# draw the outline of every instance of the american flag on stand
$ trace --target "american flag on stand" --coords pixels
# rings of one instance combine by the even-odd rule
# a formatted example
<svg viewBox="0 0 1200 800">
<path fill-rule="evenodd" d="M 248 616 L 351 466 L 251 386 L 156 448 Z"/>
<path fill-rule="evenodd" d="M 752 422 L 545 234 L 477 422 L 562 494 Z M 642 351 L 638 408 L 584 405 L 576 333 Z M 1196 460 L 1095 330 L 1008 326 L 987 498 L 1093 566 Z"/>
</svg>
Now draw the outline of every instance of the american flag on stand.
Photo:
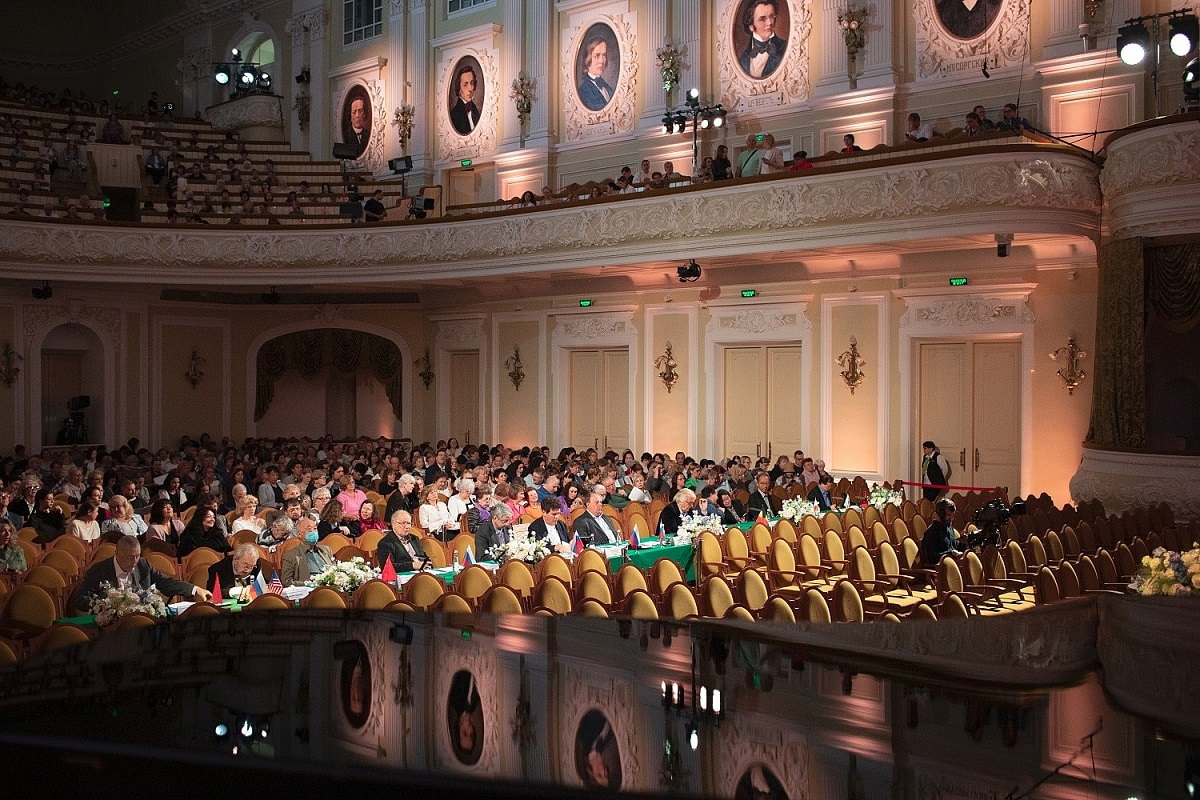
<svg viewBox="0 0 1200 800">
<path fill-rule="evenodd" d="M 276 594 L 282 594 L 284 588 L 277 572 L 273 571 L 271 579 L 268 586 L 268 592 Z"/>
</svg>

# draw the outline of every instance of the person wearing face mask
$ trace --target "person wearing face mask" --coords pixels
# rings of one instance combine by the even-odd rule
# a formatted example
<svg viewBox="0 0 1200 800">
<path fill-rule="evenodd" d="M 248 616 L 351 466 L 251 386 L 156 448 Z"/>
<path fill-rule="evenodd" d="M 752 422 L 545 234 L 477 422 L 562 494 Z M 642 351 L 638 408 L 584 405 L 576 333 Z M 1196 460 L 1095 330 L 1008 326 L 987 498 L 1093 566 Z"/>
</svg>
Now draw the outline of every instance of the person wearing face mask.
<svg viewBox="0 0 1200 800">
<path fill-rule="evenodd" d="M 297 525 L 299 535 L 304 543 L 298 547 L 293 547 L 284 554 L 281 565 L 281 580 L 285 587 L 307 582 L 311 575 L 318 574 L 327 567 L 335 562 L 334 554 L 327 545 L 319 544 L 319 534 L 310 519 L 302 518 Z"/>
</svg>

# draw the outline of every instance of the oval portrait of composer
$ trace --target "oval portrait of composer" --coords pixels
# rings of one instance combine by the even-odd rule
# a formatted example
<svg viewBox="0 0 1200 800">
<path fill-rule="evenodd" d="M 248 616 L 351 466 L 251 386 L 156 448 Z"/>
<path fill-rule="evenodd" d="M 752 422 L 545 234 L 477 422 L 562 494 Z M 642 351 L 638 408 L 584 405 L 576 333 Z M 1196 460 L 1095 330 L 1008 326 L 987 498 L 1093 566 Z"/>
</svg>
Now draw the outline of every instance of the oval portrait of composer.
<svg viewBox="0 0 1200 800">
<path fill-rule="evenodd" d="M 736 9 L 732 23 L 732 52 L 736 53 L 739 67 L 750 78 L 758 80 L 770 77 L 781 65 L 788 46 L 787 36 L 790 29 L 790 15 L 787 0 L 741 0 Z"/>
<path fill-rule="evenodd" d="M 609 721 L 601 710 L 593 708 L 584 714 L 577 729 L 574 748 L 574 758 L 579 775 L 585 787 L 615 790 L 621 789 L 622 775 L 619 749 L 615 734 Z"/>
<path fill-rule="evenodd" d="M 483 107 L 485 89 L 479 62 L 474 56 L 464 56 L 455 64 L 451 77 L 448 96 L 448 113 L 452 126 L 457 133 L 463 136 L 471 134 L 479 124 Z"/>
<path fill-rule="evenodd" d="M 597 111 L 607 106 L 615 94 L 620 72 L 620 49 L 615 32 L 607 23 L 597 22 L 586 29 L 577 54 L 575 74 L 578 97 L 583 105 L 590 110 Z"/>
<path fill-rule="evenodd" d="M 473 765 L 479 761 L 483 747 L 485 722 L 479 693 L 474 675 L 470 671 L 460 670 L 453 676 L 447 698 L 447 721 L 452 752 L 458 761 L 466 765 Z"/>
<path fill-rule="evenodd" d="M 960 39 L 970 39 L 980 36 L 998 17 L 1001 11 L 1003 0 L 935 0 L 937 16 L 942 27 L 953 36 Z"/>
</svg>

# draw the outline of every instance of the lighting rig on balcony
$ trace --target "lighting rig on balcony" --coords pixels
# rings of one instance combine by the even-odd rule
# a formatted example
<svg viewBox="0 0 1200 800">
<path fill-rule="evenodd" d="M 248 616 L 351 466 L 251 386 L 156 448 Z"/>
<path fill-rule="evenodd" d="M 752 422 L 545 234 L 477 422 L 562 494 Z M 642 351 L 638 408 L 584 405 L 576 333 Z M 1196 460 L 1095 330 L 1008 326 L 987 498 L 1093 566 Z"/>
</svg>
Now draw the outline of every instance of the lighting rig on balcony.
<svg viewBox="0 0 1200 800">
<path fill-rule="evenodd" d="M 720 103 L 710 106 L 702 106 L 699 100 L 700 94 L 698 88 L 691 88 L 684 99 L 686 108 L 667 111 L 662 120 L 662 133 L 667 134 L 681 134 L 686 132 L 690 118 L 692 129 L 692 174 L 695 175 L 699 165 L 699 131 L 710 128 L 721 128 L 725 123 L 727 112 Z"/>
<path fill-rule="evenodd" d="M 1159 89 L 1159 72 L 1162 62 L 1161 48 L 1164 18 L 1168 21 L 1167 43 L 1172 54 L 1181 58 L 1186 57 L 1196 49 L 1200 31 L 1200 21 L 1195 13 L 1187 8 L 1131 18 L 1117 32 L 1116 49 L 1119 56 L 1126 65 L 1133 66 L 1140 64 L 1153 48 L 1154 61 L 1151 76 L 1155 100 L 1155 115 L 1161 115 Z M 1195 74 L 1192 60 L 1185 69 L 1184 82 L 1188 83 L 1188 70 Z"/>
<path fill-rule="evenodd" d="M 228 61 L 213 64 L 214 80 L 223 87 L 232 86 L 233 90 L 232 98 L 235 99 L 249 94 L 260 93 L 271 93 L 272 77 L 261 68 L 260 64 L 253 62 L 245 62 L 239 49 L 233 47 Z"/>
</svg>

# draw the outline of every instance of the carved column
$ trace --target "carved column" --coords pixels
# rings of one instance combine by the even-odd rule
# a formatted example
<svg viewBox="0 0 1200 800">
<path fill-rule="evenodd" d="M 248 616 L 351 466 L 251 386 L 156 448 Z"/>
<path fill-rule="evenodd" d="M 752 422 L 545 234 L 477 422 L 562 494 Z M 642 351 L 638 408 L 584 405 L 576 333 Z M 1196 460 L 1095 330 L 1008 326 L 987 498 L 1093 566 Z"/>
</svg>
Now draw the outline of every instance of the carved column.
<svg viewBox="0 0 1200 800">
<path fill-rule="evenodd" d="M 1047 58 L 1056 58 L 1080 53 L 1084 51 L 1083 41 L 1080 37 L 1080 24 L 1086 22 L 1085 3 L 1081 0 L 1050 0 L 1050 29 L 1046 40 L 1045 51 Z M 1105 14 L 1098 13 L 1092 23 L 1097 31 L 1103 22 Z"/>
<path fill-rule="evenodd" d="M 520 119 L 510 95 L 512 83 L 523 69 L 523 54 L 525 50 L 524 24 L 525 4 L 524 0 L 510 0 L 504 5 L 503 26 L 503 47 L 500 54 L 500 84 L 494 89 L 500 93 L 501 120 L 502 124 L 500 132 L 501 137 L 500 148 L 501 152 L 520 149 L 521 143 Z"/>
<path fill-rule="evenodd" d="M 526 129 L 526 146 L 546 152 L 552 143 L 557 142 L 556 129 L 552 126 L 555 93 L 551 91 L 550 74 L 557 74 L 558 65 L 554 58 L 558 48 L 543 45 L 559 41 L 558 15 L 552 11 L 553 0 L 532 0 L 525 4 L 525 20 L 531 31 L 545 31 L 544 36 L 532 37 L 526 41 L 525 71 L 534 84 L 534 102 Z M 510 32 L 506 26 L 505 37 Z"/>
<path fill-rule="evenodd" d="M 388 42 L 387 82 L 388 92 L 388 100 L 385 105 L 387 131 L 384 150 L 385 159 L 392 159 L 405 154 L 405 149 L 400 144 L 397 127 L 391 124 L 395 110 L 406 104 L 411 103 L 411 97 L 408 85 L 408 67 L 406 55 L 407 31 L 407 10 L 404 0 L 390 0 L 388 23 L 386 34 Z"/>
<path fill-rule="evenodd" d="M 826 96 L 841 93 L 852 89 L 848 74 L 848 57 L 843 35 L 837 23 L 838 11 L 845 6 L 847 0 L 822 0 L 820 8 L 814 10 L 813 25 L 819 35 L 810 38 L 810 43 L 819 39 L 820 55 L 820 76 L 813 89 L 813 94 L 817 96 Z"/>
<path fill-rule="evenodd" d="M 306 14 L 310 45 L 310 57 L 309 64 L 313 80 L 321 83 L 318 91 L 310 88 L 311 100 L 311 120 L 309 128 L 310 152 L 314 158 L 323 160 L 330 158 L 330 131 L 333 119 L 330 109 L 330 82 L 327 76 L 327 49 L 330 45 L 328 40 L 329 28 L 326 12 L 322 7 Z"/>
<path fill-rule="evenodd" d="M 897 70 L 894 62 L 895 42 L 894 31 L 904 28 L 896 19 L 897 10 L 894 0 L 872 0 L 864 5 L 869 11 L 865 33 L 865 49 L 857 54 L 858 68 L 858 88 L 874 88 L 894 85 L 897 80 Z M 835 13 L 830 28 L 837 21 Z M 899 13 L 905 13 L 903 4 Z M 865 0 L 857 0 L 859 4 Z"/>
<path fill-rule="evenodd" d="M 661 121 L 667 107 L 666 98 L 659 78 L 656 56 L 657 50 L 664 45 L 671 30 L 671 0 L 645 0 L 646 13 L 640 18 L 639 22 L 644 22 L 645 63 L 648 76 L 646 80 L 645 107 L 642 117 L 642 128 L 657 129 L 661 127 Z M 677 87 L 672 94 L 672 98 L 677 104 L 686 88 Z M 697 53 L 689 53 L 687 61 L 694 61 L 697 57 Z"/>
<path fill-rule="evenodd" d="M 701 48 L 701 18 L 705 13 L 705 4 L 697 0 L 675 0 L 673 15 L 674 29 L 672 38 L 684 56 L 680 79 L 680 85 L 674 96 L 677 101 L 682 99 L 693 86 L 701 90 L 701 102 L 706 105 L 716 102 L 720 92 L 716 83 L 709 84 L 703 71 L 705 51 Z M 664 42 L 652 40 L 650 53 L 647 62 L 654 71 L 656 79 L 658 73 L 656 55 L 657 50 Z M 661 86 L 661 80 L 650 81 L 652 87 L 656 82 Z"/>
<path fill-rule="evenodd" d="M 441 98 L 430 98 L 428 56 L 431 35 L 428 11 L 428 0 L 409 0 L 409 17 L 407 29 L 407 45 L 409 57 L 409 74 L 412 85 L 411 92 L 415 108 L 415 119 L 409 153 L 414 158 L 414 169 L 410 180 L 418 185 L 430 183 L 433 176 L 433 161 L 428 150 L 431 132 L 435 129 L 434 119 L 435 109 Z"/>
<path fill-rule="evenodd" d="M 310 106 L 309 124 L 302 128 L 295 107 L 297 98 L 304 94 L 311 99 L 311 84 L 297 84 L 293 82 L 287 82 L 290 96 L 286 112 L 289 118 L 288 129 L 293 147 L 298 150 L 308 149 L 313 154 L 308 144 L 308 132 L 313 119 Z M 310 75 L 313 75 L 307 56 L 307 32 L 303 14 L 289 19 L 285 25 L 285 31 L 290 35 L 291 45 L 291 64 L 297 75 L 305 68 L 310 68 Z"/>
<path fill-rule="evenodd" d="M 177 109 L 177 114 L 184 116 L 191 116 L 209 105 L 203 101 L 202 96 L 206 81 L 212 81 L 211 67 L 207 48 L 189 52 L 178 60 L 176 67 L 178 76 L 177 84 L 189 107 Z"/>
</svg>

